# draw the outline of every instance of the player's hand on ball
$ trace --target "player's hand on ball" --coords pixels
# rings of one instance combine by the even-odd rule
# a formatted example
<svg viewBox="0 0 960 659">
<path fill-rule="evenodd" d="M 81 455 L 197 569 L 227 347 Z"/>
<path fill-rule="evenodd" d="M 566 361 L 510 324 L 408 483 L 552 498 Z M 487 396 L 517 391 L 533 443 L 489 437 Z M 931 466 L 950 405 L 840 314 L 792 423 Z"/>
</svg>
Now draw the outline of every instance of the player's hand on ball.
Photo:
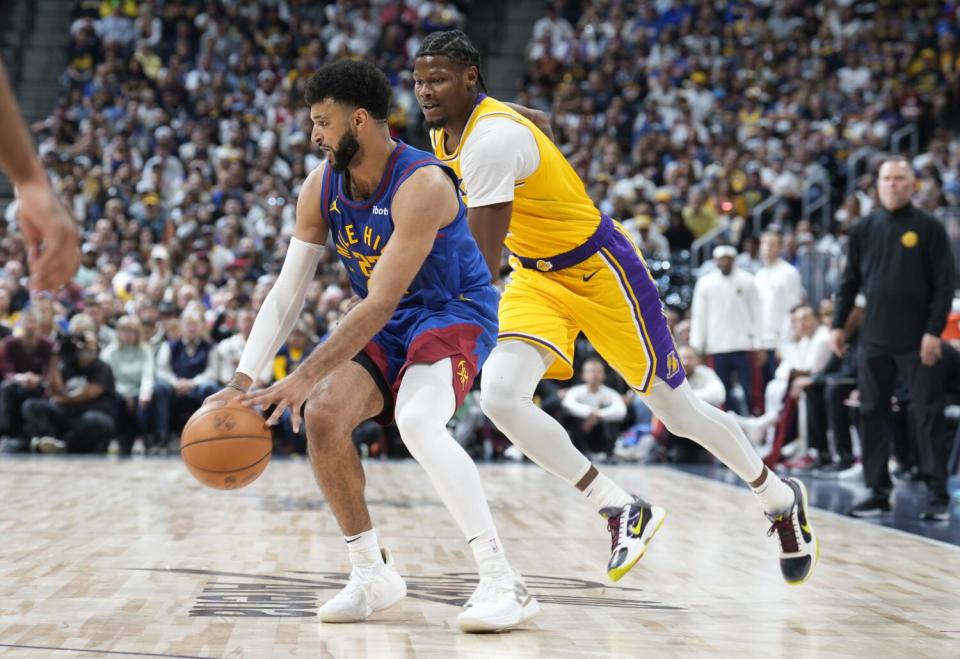
<svg viewBox="0 0 960 659">
<path fill-rule="evenodd" d="M 240 403 L 248 407 L 260 406 L 264 409 L 275 406 L 274 410 L 266 422 L 269 427 L 277 423 L 285 410 L 290 409 L 292 417 L 292 425 L 294 433 L 299 433 L 301 422 L 301 409 L 314 387 L 315 382 L 305 377 L 298 375 L 296 371 L 266 389 L 242 395 L 239 399 Z"/>
<path fill-rule="evenodd" d="M 243 395 L 243 392 L 233 387 L 227 386 L 216 393 L 209 396 L 203 401 L 203 406 L 207 406 L 211 404 L 220 403 L 228 403 L 238 398 Z"/>
</svg>

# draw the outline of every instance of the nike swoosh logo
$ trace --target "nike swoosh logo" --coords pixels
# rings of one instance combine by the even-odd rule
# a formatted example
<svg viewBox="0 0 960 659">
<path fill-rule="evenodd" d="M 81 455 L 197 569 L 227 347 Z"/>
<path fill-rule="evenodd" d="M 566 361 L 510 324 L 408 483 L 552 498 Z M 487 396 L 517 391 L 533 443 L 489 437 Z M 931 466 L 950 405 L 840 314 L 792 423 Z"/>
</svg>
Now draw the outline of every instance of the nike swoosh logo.
<svg viewBox="0 0 960 659">
<path fill-rule="evenodd" d="M 587 275 L 583 275 L 582 279 L 583 279 L 584 282 L 587 282 L 595 276 L 600 270 L 599 269 Z"/>
<path fill-rule="evenodd" d="M 641 508 L 638 512 L 638 516 L 636 524 L 629 529 L 632 535 L 637 536 L 641 535 L 641 531 L 643 524 L 643 509 Z"/>
</svg>

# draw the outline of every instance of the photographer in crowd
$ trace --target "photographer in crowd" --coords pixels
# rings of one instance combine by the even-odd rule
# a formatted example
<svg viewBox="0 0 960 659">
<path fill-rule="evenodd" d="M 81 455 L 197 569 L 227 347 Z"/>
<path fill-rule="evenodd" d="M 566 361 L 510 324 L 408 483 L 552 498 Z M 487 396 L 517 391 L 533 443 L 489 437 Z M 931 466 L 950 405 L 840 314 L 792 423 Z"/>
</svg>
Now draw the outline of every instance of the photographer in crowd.
<svg viewBox="0 0 960 659">
<path fill-rule="evenodd" d="M 98 452 L 103 450 L 115 433 L 115 389 L 113 375 L 109 366 L 98 358 L 97 338 L 94 332 L 83 328 L 81 323 L 71 323 L 70 332 L 58 343 L 58 353 L 51 363 L 45 398 L 31 398 L 24 403 L 22 409 L 26 436 L 31 437 L 31 448 L 46 453 L 79 452 Z"/>
</svg>

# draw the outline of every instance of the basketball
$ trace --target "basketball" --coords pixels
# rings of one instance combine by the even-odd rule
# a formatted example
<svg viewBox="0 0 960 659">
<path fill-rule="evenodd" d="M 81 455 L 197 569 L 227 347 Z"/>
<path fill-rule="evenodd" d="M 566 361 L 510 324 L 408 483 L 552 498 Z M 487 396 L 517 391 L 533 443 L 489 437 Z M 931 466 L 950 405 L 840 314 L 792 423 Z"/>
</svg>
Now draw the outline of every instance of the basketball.
<svg viewBox="0 0 960 659">
<path fill-rule="evenodd" d="M 237 489 L 248 485 L 258 478 L 269 463 L 272 446 L 272 435 L 262 416 L 253 409 L 234 403 L 219 402 L 201 407 L 187 422 L 181 436 L 181 455 L 184 463 L 195 478 L 205 485 L 218 489 Z"/>
</svg>

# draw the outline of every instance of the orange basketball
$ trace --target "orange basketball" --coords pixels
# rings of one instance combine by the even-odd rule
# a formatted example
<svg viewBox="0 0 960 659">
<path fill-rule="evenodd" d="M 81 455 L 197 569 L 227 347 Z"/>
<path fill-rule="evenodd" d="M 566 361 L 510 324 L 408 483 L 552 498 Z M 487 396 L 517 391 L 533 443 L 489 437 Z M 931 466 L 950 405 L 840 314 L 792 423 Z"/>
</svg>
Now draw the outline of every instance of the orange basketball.
<svg viewBox="0 0 960 659">
<path fill-rule="evenodd" d="M 261 415 L 252 409 L 232 402 L 218 402 L 201 407 L 187 422 L 181 436 L 181 457 L 189 470 L 202 484 L 219 489 L 235 489 L 248 485 L 258 478 L 268 465 L 272 448 L 271 432 Z"/>
</svg>

